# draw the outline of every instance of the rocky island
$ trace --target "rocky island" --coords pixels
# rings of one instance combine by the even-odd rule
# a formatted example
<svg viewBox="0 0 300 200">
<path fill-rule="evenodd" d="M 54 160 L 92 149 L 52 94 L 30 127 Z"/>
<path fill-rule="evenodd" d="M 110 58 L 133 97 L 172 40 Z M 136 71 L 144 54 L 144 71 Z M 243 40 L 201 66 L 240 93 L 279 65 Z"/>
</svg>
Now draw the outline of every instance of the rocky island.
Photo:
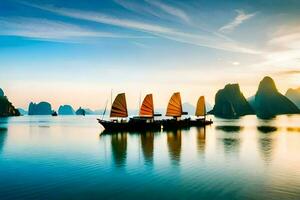
<svg viewBox="0 0 300 200">
<path fill-rule="evenodd" d="M 279 92 L 276 87 L 274 80 L 270 77 L 269 78 L 268 76 L 263 78 L 263 79 L 260 83 L 253 102 L 254 108 L 258 117 L 263 118 L 268 118 L 281 114 L 293 114 L 300 113 L 300 111 L 298 107 L 290 100 Z"/>
<path fill-rule="evenodd" d="M 20 115 L 19 111 L 15 108 L 5 95 L 2 89 L 0 87 L 0 117 L 17 116 L 19 116 Z"/>
<path fill-rule="evenodd" d="M 58 114 L 61 115 L 74 115 L 75 113 L 74 108 L 73 110 L 72 106 L 68 105 L 61 105 L 58 110 Z"/>
<path fill-rule="evenodd" d="M 215 96 L 215 104 L 212 111 L 208 113 L 213 114 L 220 117 L 227 118 L 237 118 L 241 116 L 251 114 L 255 114 L 254 111 L 240 90 L 240 88 L 238 84 L 227 84 L 224 88 L 224 89 L 219 90 Z"/>
<path fill-rule="evenodd" d="M 285 95 L 288 98 L 300 109 L 300 86 L 299 88 L 293 89 L 289 88 L 291 89 L 288 89 Z"/>
<path fill-rule="evenodd" d="M 51 104 L 47 102 L 33 103 L 32 101 L 29 105 L 28 111 L 28 115 L 51 115 L 52 113 L 52 111 Z"/>
</svg>

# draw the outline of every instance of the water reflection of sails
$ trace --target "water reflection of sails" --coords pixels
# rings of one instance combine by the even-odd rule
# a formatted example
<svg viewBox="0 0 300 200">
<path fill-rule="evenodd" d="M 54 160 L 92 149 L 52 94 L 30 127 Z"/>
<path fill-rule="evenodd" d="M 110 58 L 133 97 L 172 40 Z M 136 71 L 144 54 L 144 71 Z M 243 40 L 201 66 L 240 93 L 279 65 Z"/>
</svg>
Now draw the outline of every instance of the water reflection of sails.
<svg viewBox="0 0 300 200">
<path fill-rule="evenodd" d="M 173 130 L 175 131 L 171 131 L 167 132 L 167 140 L 169 152 L 169 155 L 172 162 L 178 163 L 180 161 L 181 147 L 181 130 Z"/>
<path fill-rule="evenodd" d="M 197 147 L 198 153 L 204 153 L 205 151 L 206 134 L 206 128 L 204 127 L 200 127 L 202 128 L 197 128 Z"/>
<path fill-rule="evenodd" d="M 152 132 L 147 132 L 145 133 L 140 135 L 141 140 L 141 144 L 143 155 L 146 163 L 147 162 L 152 163 L 153 161 L 154 144 L 154 133 Z"/>
<path fill-rule="evenodd" d="M 124 166 L 126 162 L 127 154 L 127 133 L 120 133 L 116 134 L 112 134 L 111 137 L 111 143 L 112 153 L 114 160 L 116 166 L 119 167 Z"/>
</svg>

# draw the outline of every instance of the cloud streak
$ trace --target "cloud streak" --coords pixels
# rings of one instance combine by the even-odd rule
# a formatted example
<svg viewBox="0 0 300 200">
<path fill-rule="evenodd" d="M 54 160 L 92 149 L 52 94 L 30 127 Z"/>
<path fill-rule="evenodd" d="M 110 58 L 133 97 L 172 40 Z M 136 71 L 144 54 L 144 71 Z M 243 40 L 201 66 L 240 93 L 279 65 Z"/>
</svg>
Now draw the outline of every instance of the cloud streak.
<svg viewBox="0 0 300 200">
<path fill-rule="evenodd" d="M 257 14 L 255 13 L 247 14 L 242 10 L 236 10 L 237 14 L 237 15 L 234 19 L 234 20 L 223 26 L 219 29 L 219 31 L 225 33 L 229 33 L 231 32 L 236 28 L 246 21 L 252 18 Z"/>
<path fill-rule="evenodd" d="M 185 22 L 190 23 L 190 19 L 186 13 L 182 10 L 178 8 L 171 6 L 155 0 L 146 0 L 146 2 L 156 7 L 170 15 L 171 15 L 180 19 Z"/>
<path fill-rule="evenodd" d="M 221 50 L 240 53 L 255 54 L 260 54 L 261 52 L 256 50 L 245 47 L 231 40 L 229 40 L 224 37 L 217 36 L 212 34 L 208 34 L 204 35 L 196 33 L 191 33 L 183 32 L 164 26 L 134 20 L 128 19 L 120 18 L 102 13 L 90 11 L 84 11 L 72 9 L 64 8 L 60 8 L 49 6 L 40 6 L 38 5 L 26 4 L 34 7 L 60 15 L 77 19 L 90 21 L 124 28 L 136 30 L 163 38 L 195 46 L 206 47 Z"/>
<path fill-rule="evenodd" d="M 63 42 L 73 42 L 80 38 L 114 38 L 128 37 L 129 38 L 135 36 L 128 36 L 107 32 L 101 32 L 88 29 L 75 25 L 67 23 L 45 19 L 30 18 L 20 17 L 15 18 L 0 18 L 0 35 L 25 37 L 34 39 L 45 40 L 49 41 L 50 40 L 55 40 Z"/>
</svg>

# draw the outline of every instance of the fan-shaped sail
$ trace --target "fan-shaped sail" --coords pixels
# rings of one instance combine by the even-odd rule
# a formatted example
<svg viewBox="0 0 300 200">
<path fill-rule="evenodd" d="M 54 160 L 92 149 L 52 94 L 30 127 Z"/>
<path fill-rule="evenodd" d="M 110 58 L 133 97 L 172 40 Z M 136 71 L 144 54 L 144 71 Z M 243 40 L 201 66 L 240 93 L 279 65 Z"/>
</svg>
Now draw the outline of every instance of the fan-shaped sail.
<svg viewBox="0 0 300 200">
<path fill-rule="evenodd" d="M 128 117 L 127 107 L 125 93 L 121 93 L 119 94 L 118 94 L 113 103 L 112 106 L 110 114 L 110 117 Z"/>
<path fill-rule="evenodd" d="M 140 111 L 139 115 L 142 117 L 152 117 L 154 116 L 154 112 L 153 99 L 152 94 L 148 94 L 144 99 L 140 109 Z"/>
<path fill-rule="evenodd" d="M 177 93 L 174 93 L 169 101 L 167 108 L 166 116 L 176 117 L 180 117 L 181 116 L 183 111 L 182 110 L 182 106 L 180 93 L 179 92 L 175 92 Z"/>
<path fill-rule="evenodd" d="M 206 115 L 205 100 L 204 96 L 200 96 L 198 100 L 195 114 L 197 117 L 200 116 L 204 116 Z"/>
</svg>

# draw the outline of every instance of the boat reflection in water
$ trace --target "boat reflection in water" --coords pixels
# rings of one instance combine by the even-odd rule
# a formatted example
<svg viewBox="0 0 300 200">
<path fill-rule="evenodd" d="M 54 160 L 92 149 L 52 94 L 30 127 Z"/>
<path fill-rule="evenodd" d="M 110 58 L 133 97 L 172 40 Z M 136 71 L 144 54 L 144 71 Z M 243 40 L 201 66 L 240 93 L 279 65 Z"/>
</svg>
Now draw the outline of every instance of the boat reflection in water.
<svg viewBox="0 0 300 200">
<path fill-rule="evenodd" d="M 145 162 L 152 164 L 153 162 L 154 144 L 154 133 L 152 132 L 147 132 L 143 134 L 140 134 L 141 145 L 144 158 Z"/>
<path fill-rule="evenodd" d="M 112 155 L 114 160 L 115 166 L 120 167 L 122 167 L 126 165 L 127 151 L 127 133 L 117 133 L 111 135 L 111 145 Z"/>
<path fill-rule="evenodd" d="M 206 128 L 204 127 L 201 127 L 197 128 L 197 136 L 196 134 L 197 140 L 197 149 L 199 154 L 203 154 L 205 151 L 206 135 Z"/>
<path fill-rule="evenodd" d="M 170 159 L 172 163 L 172 164 L 177 165 L 180 163 L 181 150 L 182 140 L 182 134 L 180 129 L 177 130 L 169 131 L 165 134 L 167 134 L 167 140 L 169 155 Z"/>
</svg>

